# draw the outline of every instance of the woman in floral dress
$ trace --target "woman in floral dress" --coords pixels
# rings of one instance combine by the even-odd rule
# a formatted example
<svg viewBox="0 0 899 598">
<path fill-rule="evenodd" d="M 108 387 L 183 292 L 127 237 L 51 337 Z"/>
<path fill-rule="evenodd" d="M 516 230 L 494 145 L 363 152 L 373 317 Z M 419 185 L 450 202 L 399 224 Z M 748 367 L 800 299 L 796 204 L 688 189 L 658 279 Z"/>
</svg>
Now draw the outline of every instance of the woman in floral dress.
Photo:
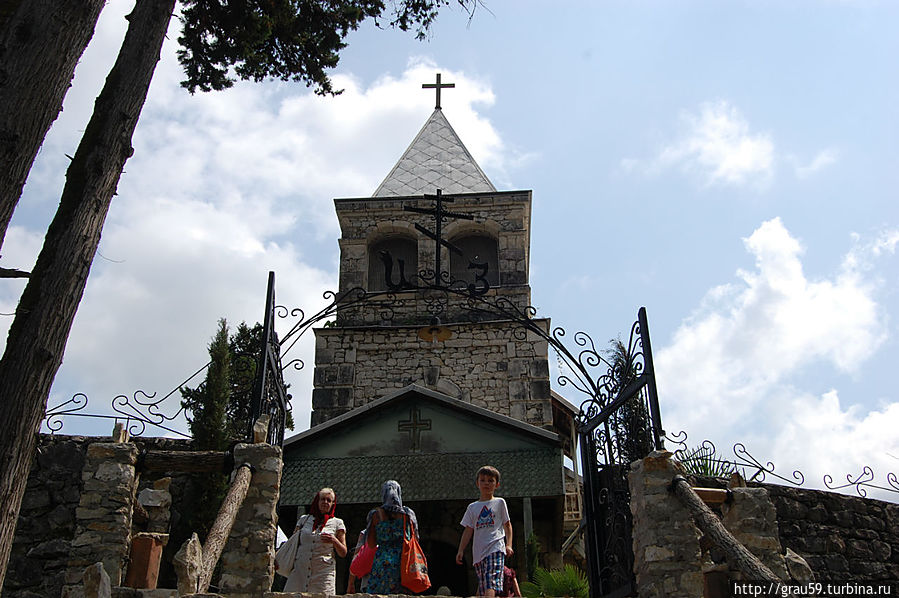
<svg viewBox="0 0 899 598">
<path fill-rule="evenodd" d="M 366 588 L 368 594 L 386 594 L 409 593 L 401 588 L 400 573 L 400 560 L 403 544 L 403 530 L 406 517 L 411 522 L 417 536 L 418 526 L 414 511 L 402 505 L 401 488 L 397 481 L 389 480 L 382 485 L 382 506 L 373 511 L 367 534 L 366 540 L 372 548 L 377 548 Z"/>
</svg>

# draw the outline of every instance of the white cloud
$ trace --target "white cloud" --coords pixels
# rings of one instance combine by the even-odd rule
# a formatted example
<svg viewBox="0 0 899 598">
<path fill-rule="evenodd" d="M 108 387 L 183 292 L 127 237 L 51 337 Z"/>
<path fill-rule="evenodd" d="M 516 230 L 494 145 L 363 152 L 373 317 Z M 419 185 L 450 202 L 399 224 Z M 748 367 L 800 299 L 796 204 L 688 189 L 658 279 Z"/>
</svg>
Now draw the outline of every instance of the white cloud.
<svg viewBox="0 0 899 598">
<path fill-rule="evenodd" d="M 796 176 L 800 179 L 805 179 L 823 170 L 827 167 L 837 162 L 839 155 L 838 151 L 832 148 L 828 148 L 819 152 L 808 164 L 800 164 L 798 159 L 791 156 L 790 160 L 793 164 Z"/>
<path fill-rule="evenodd" d="M 828 471 L 844 465 L 851 469 L 861 463 L 878 463 L 887 468 L 885 453 L 899 450 L 893 429 L 899 402 L 886 403 L 879 411 L 865 412 L 860 406 L 842 407 L 835 389 L 818 397 L 798 387 L 797 377 L 808 365 L 825 363 L 837 371 L 855 373 L 886 340 L 885 316 L 877 301 L 878 280 L 871 267 L 873 258 L 895 248 L 898 230 L 884 233 L 868 244 L 857 241 L 835 274 L 824 280 L 810 280 L 803 272 L 801 257 L 804 249 L 777 218 L 765 222 L 743 242 L 756 261 L 753 271 L 738 270 L 737 281 L 710 289 L 697 311 L 679 327 L 671 343 L 659 351 L 656 363 L 666 429 L 687 431 L 694 444 L 705 438 L 746 442 L 752 453 L 752 439 L 762 445 L 754 448 L 759 457 L 807 469 L 806 473 Z"/>
<path fill-rule="evenodd" d="M 697 114 L 683 113 L 681 119 L 685 130 L 681 137 L 662 148 L 651 167 L 655 170 L 678 167 L 687 172 L 697 174 L 706 186 L 723 185 L 765 184 L 772 176 L 774 164 L 774 144 L 769 134 L 752 132 L 748 122 L 737 108 L 724 101 L 702 103 Z M 628 164 L 632 169 L 633 165 L 629 160 Z"/>
<path fill-rule="evenodd" d="M 337 98 L 321 98 L 299 85 L 276 82 L 263 84 L 239 83 L 230 91 L 190 96 L 177 85 L 182 76 L 174 53 L 177 23 L 173 24 L 134 139 L 135 153 L 127 164 L 105 226 L 100 251 L 93 267 L 51 396 L 50 405 L 60 404 L 77 392 L 88 393 L 91 412 L 108 411 L 111 398 L 141 389 L 161 397 L 207 361 L 206 347 L 221 316 L 233 324 L 262 320 L 267 271 L 276 271 L 278 303 L 313 313 L 323 306 L 322 292 L 336 288 L 337 226 L 332 197 L 369 197 L 434 109 L 432 92 L 421 89 L 421 83 L 433 80 L 435 68 L 458 87 L 444 94 L 443 106 L 455 129 L 487 173 L 504 171 L 510 159 L 497 132 L 477 108 L 491 105 L 495 99 L 488 83 L 421 58 L 412 60 L 400 75 L 386 74 L 366 85 L 349 73 L 334 74 L 335 87 L 346 90 Z M 67 97 L 63 131 L 55 131 L 46 141 L 36 171 L 23 200 L 34 205 L 37 195 L 47 208 L 46 222 L 20 214 L 6 238 L 4 262 L 28 270 L 35 258 L 60 189 L 63 152 L 69 152 L 90 112 L 95 84 L 75 85 Z M 96 42 L 79 67 L 79 82 L 101 82 L 120 34 L 123 3 L 115 3 L 104 12 Z M 305 430 L 311 406 L 312 334 L 286 357 L 304 359 L 304 371 L 287 370 L 298 427 Z M 22 288 L 13 283 L 0 290 L 0 311 L 12 312 Z M 86 421 L 70 419 L 63 431 L 105 434 L 112 428 L 107 421 L 85 429 Z M 162 411 L 171 414 L 179 409 L 177 392 Z M 282 335 L 292 322 L 280 322 Z"/>
</svg>

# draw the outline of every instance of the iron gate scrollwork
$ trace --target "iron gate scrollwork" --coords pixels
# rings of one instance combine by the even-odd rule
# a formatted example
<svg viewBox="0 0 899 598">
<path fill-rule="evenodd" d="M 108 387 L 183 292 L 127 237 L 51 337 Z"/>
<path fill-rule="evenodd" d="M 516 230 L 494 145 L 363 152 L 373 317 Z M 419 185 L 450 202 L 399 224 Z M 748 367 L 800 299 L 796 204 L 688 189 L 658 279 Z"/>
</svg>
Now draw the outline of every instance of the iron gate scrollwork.
<svg viewBox="0 0 899 598">
<path fill-rule="evenodd" d="M 596 380 L 589 399 L 582 404 L 577 419 L 577 425 L 583 469 L 585 534 L 591 594 L 592 598 L 631 595 L 634 590 L 632 539 L 632 523 L 628 477 L 630 463 L 644 457 L 654 450 L 664 448 L 649 334 L 645 308 L 640 308 L 626 345 L 620 339 L 604 360 L 597 354 L 594 359 L 608 364 L 608 372 Z"/>
</svg>

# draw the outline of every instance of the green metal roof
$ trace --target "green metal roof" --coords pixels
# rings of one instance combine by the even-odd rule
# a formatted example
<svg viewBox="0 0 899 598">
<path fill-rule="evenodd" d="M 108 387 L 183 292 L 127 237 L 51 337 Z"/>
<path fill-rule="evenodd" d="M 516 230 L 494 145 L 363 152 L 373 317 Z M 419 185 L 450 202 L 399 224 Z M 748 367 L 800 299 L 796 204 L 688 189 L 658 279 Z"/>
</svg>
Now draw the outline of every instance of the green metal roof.
<svg viewBox="0 0 899 598">
<path fill-rule="evenodd" d="M 412 454 L 360 457 L 287 459 L 284 464 L 281 486 L 281 505 L 305 505 L 318 489 L 326 486 L 334 488 L 341 504 L 364 503 L 376 503 L 380 497 L 380 489 L 383 482 L 390 479 L 396 479 L 402 486 L 404 500 L 413 501 L 466 499 L 476 499 L 475 474 L 482 465 L 492 465 L 501 472 L 501 484 L 496 495 L 508 498 L 560 496 L 564 494 L 562 452 L 560 448 L 549 447 L 524 451 L 483 453 Z"/>
</svg>

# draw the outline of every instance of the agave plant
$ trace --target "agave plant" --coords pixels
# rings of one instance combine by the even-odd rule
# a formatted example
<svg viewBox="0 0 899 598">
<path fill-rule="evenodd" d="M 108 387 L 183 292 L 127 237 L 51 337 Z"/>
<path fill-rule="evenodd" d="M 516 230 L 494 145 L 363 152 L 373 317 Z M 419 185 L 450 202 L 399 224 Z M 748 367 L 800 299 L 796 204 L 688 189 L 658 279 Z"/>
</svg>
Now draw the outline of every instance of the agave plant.
<svg viewBox="0 0 899 598">
<path fill-rule="evenodd" d="M 562 569 L 548 570 L 541 568 L 536 568 L 533 581 L 522 583 L 520 587 L 522 595 L 528 598 L 554 598 L 558 597 L 573 598 L 586 598 L 589 594 L 589 585 L 586 575 L 582 571 L 571 565 L 567 565 Z"/>
<path fill-rule="evenodd" d="M 690 449 L 675 451 L 675 457 L 684 467 L 688 474 L 719 478 L 728 477 L 738 471 L 733 463 L 718 456 L 714 447 L 706 444 Z"/>
</svg>

